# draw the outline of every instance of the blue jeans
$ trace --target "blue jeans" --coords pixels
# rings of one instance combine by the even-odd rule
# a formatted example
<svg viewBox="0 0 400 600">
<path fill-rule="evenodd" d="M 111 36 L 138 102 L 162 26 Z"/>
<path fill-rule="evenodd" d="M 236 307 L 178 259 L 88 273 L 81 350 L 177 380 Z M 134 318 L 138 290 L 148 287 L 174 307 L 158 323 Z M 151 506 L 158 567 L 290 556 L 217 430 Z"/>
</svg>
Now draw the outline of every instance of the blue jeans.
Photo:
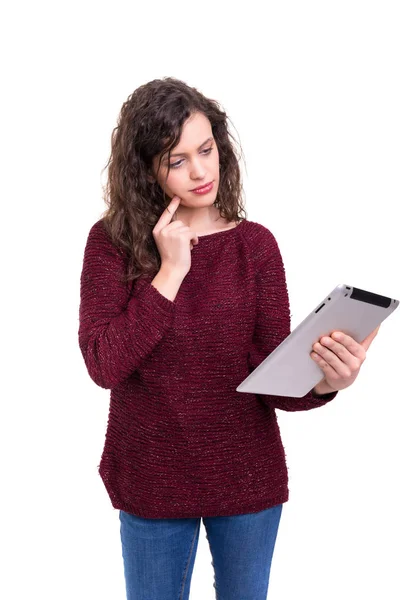
<svg viewBox="0 0 400 600">
<path fill-rule="evenodd" d="M 157 519 L 146 519 L 120 510 L 119 516 L 127 600 L 188 600 L 192 575 L 199 537 L 201 518 Z M 266 600 L 268 589 L 270 570 L 282 509 L 282 503 L 271 508 L 255 513 L 202 518 L 210 548 L 214 573 L 214 586 L 217 600 Z"/>
</svg>

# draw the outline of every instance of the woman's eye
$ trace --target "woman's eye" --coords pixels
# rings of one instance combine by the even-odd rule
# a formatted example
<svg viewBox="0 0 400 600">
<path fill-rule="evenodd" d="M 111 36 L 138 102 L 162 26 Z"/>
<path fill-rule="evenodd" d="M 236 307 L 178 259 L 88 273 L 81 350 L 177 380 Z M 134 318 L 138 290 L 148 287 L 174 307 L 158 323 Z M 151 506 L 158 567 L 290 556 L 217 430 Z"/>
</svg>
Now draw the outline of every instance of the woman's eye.
<svg viewBox="0 0 400 600">
<path fill-rule="evenodd" d="M 178 161 L 178 162 L 170 164 L 170 167 L 173 168 L 177 168 L 181 166 L 182 161 Z"/>
<path fill-rule="evenodd" d="M 179 168 L 181 165 L 183 161 L 183 159 L 179 161 L 178 161 L 175 163 L 170 164 L 170 167 L 173 168 Z M 213 149 L 213 147 L 210 147 L 210 148 L 203 151 L 203 152 L 201 153 L 210 154 Z"/>
</svg>

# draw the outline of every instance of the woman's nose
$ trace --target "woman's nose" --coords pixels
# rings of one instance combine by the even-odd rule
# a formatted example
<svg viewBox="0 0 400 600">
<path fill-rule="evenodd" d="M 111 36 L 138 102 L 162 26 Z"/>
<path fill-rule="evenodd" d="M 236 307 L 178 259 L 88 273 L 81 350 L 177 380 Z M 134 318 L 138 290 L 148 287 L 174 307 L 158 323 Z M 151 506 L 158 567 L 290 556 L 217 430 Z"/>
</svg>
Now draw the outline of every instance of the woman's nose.
<svg viewBox="0 0 400 600">
<path fill-rule="evenodd" d="M 193 160 L 191 164 L 191 168 L 190 171 L 191 177 L 193 177 L 197 179 L 202 178 L 205 176 L 205 172 L 206 172 L 203 166 L 200 161 L 201 160 Z"/>
</svg>

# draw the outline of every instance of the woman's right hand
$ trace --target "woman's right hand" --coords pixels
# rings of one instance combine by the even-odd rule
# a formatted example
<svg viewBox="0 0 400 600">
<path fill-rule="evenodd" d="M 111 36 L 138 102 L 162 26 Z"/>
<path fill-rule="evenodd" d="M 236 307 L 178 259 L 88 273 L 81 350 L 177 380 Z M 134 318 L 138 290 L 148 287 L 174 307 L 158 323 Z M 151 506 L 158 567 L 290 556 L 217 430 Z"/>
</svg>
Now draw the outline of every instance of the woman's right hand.
<svg viewBox="0 0 400 600">
<path fill-rule="evenodd" d="M 188 226 L 184 225 L 182 221 L 173 219 L 181 199 L 175 195 L 165 210 L 163 211 L 152 232 L 159 252 L 161 257 L 161 266 L 170 268 L 173 272 L 177 272 L 184 277 L 190 271 L 191 263 L 191 251 L 194 245 L 198 244 L 198 237 L 194 231 Z"/>
</svg>

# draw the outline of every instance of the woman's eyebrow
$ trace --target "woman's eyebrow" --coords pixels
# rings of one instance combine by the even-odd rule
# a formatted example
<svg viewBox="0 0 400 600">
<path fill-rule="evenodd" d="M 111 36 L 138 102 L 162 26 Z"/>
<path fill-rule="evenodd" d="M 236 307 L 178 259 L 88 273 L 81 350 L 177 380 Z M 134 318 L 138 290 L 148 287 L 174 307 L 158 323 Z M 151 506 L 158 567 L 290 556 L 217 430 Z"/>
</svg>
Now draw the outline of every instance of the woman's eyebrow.
<svg viewBox="0 0 400 600">
<path fill-rule="evenodd" d="M 198 150 L 200 150 L 204 145 L 210 141 L 212 141 L 215 139 L 212 137 L 210 137 L 202 143 L 199 147 Z M 183 153 L 175 153 L 170 155 L 170 157 L 177 156 L 186 156 L 186 153 L 182 152 Z"/>
</svg>

